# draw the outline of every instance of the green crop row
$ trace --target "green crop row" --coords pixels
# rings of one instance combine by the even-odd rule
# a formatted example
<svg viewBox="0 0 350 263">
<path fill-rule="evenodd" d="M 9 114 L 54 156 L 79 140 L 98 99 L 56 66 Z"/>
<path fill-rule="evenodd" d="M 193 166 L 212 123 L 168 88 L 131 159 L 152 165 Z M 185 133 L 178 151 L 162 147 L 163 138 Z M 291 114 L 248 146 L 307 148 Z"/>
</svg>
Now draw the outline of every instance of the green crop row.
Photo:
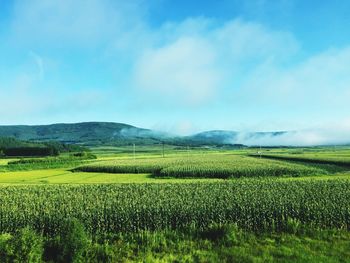
<svg viewBox="0 0 350 263">
<path fill-rule="evenodd" d="M 75 218 L 82 222 L 86 230 L 92 234 L 103 234 L 144 230 L 177 229 L 192 227 L 199 229 L 204 229 L 213 224 L 222 224 L 233 223 L 243 228 L 253 230 L 271 229 L 284 230 L 287 226 L 289 220 L 296 219 L 302 223 L 311 224 L 319 227 L 350 228 L 350 181 L 344 180 L 300 181 L 287 181 L 260 179 L 243 179 L 239 181 L 230 181 L 219 183 L 159 184 L 88 185 L 82 186 L 57 185 L 37 186 L 0 186 L 0 232 L 13 232 L 25 226 L 29 226 L 48 235 L 55 235 L 60 233 L 63 220 L 71 218 Z"/>
<path fill-rule="evenodd" d="M 350 167 L 350 156 L 348 153 L 344 155 L 338 154 L 340 155 L 322 154 L 269 154 L 255 155 L 251 155 L 251 156 L 256 157 L 260 157 L 267 159 L 281 160 L 294 161 L 310 163 L 319 164 L 324 164 L 337 165 L 341 166 Z"/>
<path fill-rule="evenodd" d="M 78 154 L 67 156 L 39 158 L 25 158 L 18 160 L 9 161 L 7 165 L 0 166 L 0 170 L 7 171 L 33 170 L 36 169 L 50 169 L 54 168 L 73 167 L 78 166 L 86 162 L 96 159 L 94 155 L 89 153 L 85 154 L 81 154 L 83 155 Z"/>
</svg>

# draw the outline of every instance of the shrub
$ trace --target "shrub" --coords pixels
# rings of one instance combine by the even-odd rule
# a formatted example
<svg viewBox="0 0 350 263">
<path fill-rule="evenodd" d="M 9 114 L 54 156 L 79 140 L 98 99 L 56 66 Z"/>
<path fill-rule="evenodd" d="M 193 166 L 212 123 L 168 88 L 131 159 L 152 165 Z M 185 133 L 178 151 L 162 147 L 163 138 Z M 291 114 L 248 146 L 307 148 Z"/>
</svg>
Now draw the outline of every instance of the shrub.
<svg viewBox="0 0 350 263">
<path fill-rule="evenodd" d="M 50 261 L 66 263 L 75 262 L 80 262 L 82 258 L 83 254 L 86 250 L 88 246 L 88 239 L 84 230 L 83 225 L 79 221 L 75 219 L 71 219 L 66 221 L 63 223 L 58 236 L 48 241 L 47 245 L 45 249 L 45 260 Z"/>
<path fill-rule="evenodd" d="M 43 240 L 41 236 L 37 234 L 32 230 L 28 228 L 23 228 L 17 233 L 13 236 L 8 234 L 4 234 L 0 236 L 0 254 L 1 262 L 29 262 L 31 263 L 42 262 L 43 248 Z"/>
</svg>

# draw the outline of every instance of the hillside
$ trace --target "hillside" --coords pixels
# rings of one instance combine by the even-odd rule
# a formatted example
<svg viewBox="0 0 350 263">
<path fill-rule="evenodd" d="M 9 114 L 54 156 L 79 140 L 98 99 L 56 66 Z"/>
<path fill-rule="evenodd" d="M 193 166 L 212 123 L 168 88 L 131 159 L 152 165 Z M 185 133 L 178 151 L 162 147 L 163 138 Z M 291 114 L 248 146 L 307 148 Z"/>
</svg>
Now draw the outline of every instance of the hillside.
<svg viewBox="0 0 350 263">
<path fill-rule="evenodd" d="M 178 145 L 202 146 L 205 145 L 226 145 L 241 146 L 247 142 L 254 142 L 266 137 L 277 137 L 285 134 L 285 132 L 253 133 L 241 133 L 234 131 L 227 131 L 219 130 L 207 131 L 188 136 L 175 136 L 160 132 L 136 127 L 128 124 L 107 122 L 82 122 L 84 123 L 64 124 L 38 125 L 31 126 L 27 125 L 0 126 L 0 137 L 9 137 L 29 141 L 43 142 L 48 141 L 55 141 L 72 144 L 93 145 L 129 145 L 134 143 L 143 145 L 164 143 Z"/>
<path fill-rule="evenodd" d="M 132 139 L 136 140 L 142 138 L 143 140 L 147 138 L 151 142 L 151 131 L 134 127 L 130 125 L 119 123 L 97 122 L 83 122 L 85 123 L 65 124 L 39 125 L 28 126 L 26 125 L 4 126 L 0 126 L 0 137 L 12 137 L 23 140 L 36 141 L 58 141 L 67 143 L 92 144 L 104 143 L 113 141 L 117 142 L 122 141 L 126 142 Z"/>
</svg>

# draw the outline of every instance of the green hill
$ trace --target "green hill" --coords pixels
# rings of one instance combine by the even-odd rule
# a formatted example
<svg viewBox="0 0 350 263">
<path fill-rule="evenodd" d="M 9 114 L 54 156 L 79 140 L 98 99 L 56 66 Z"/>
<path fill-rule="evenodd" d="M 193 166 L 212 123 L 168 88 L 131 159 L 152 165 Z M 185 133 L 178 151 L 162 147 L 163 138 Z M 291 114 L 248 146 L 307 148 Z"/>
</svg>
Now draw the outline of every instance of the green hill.
<svg viewBox="0 0 350 263">
<path fill-rule="evenodd" d="M 15 138 L 21 140 L 36 142 L 41 142 L 54 141 L 69 144 L 75 144 L 91 146 L 98 145 L 114 145 L 114 146 L 135 144 L 142 145 L 147 145 L 164 143 L 174 145 L 207 146 L 220 146 L 224 145 L 241 147 L 247 141 L 251 139 L 255 140 L 263 137 L 280 136 L 286 132 L 256 133 L 246 133 L 242 134 L 238 132 L 217 130 L 198 133 L 190 136 L 180 136 L 170 135 L 166 133 L 136 127 L 128 124 L 107 122 L 82 122 L 84 123 L 62 124 L 40 125 L 24 125 L 0 126 L 0 137 L 6 137 Z"/>
<path fill-rule="evenodd" d="M 11 137 L 28 141 L 57 141 L 67 143 L 92 145 L 99 144 L 113 143 L 114 144 L 125 144 L 134 142 L 151 143 L 159 140 L 154 139 L 154 132 L 129 125 L 120 123 L 100 122 L 85 122 L 83 123 L 67 124 L 35 125 L 31 126 L 27 125 L 0 126 L 0 137 Z"/>
</svg>

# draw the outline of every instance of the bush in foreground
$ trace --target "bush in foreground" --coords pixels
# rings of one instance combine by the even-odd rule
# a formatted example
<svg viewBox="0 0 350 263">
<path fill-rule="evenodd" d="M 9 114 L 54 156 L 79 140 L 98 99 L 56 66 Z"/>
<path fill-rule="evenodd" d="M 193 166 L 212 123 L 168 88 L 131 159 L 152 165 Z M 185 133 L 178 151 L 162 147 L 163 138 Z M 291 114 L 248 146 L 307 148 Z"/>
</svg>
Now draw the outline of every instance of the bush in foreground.
<svg viewBox="0 0 350 263">
<path fill-rule="evenodd" d="M 6 234 L 0 235 L 0 256 L 1 262 L 42 262 L 42 256 L 44 251 L 43 246 L 43 237 L 37 234 L 32 230 L 28 228 L 23 228 L 14 235 Z"/>
</svg>

